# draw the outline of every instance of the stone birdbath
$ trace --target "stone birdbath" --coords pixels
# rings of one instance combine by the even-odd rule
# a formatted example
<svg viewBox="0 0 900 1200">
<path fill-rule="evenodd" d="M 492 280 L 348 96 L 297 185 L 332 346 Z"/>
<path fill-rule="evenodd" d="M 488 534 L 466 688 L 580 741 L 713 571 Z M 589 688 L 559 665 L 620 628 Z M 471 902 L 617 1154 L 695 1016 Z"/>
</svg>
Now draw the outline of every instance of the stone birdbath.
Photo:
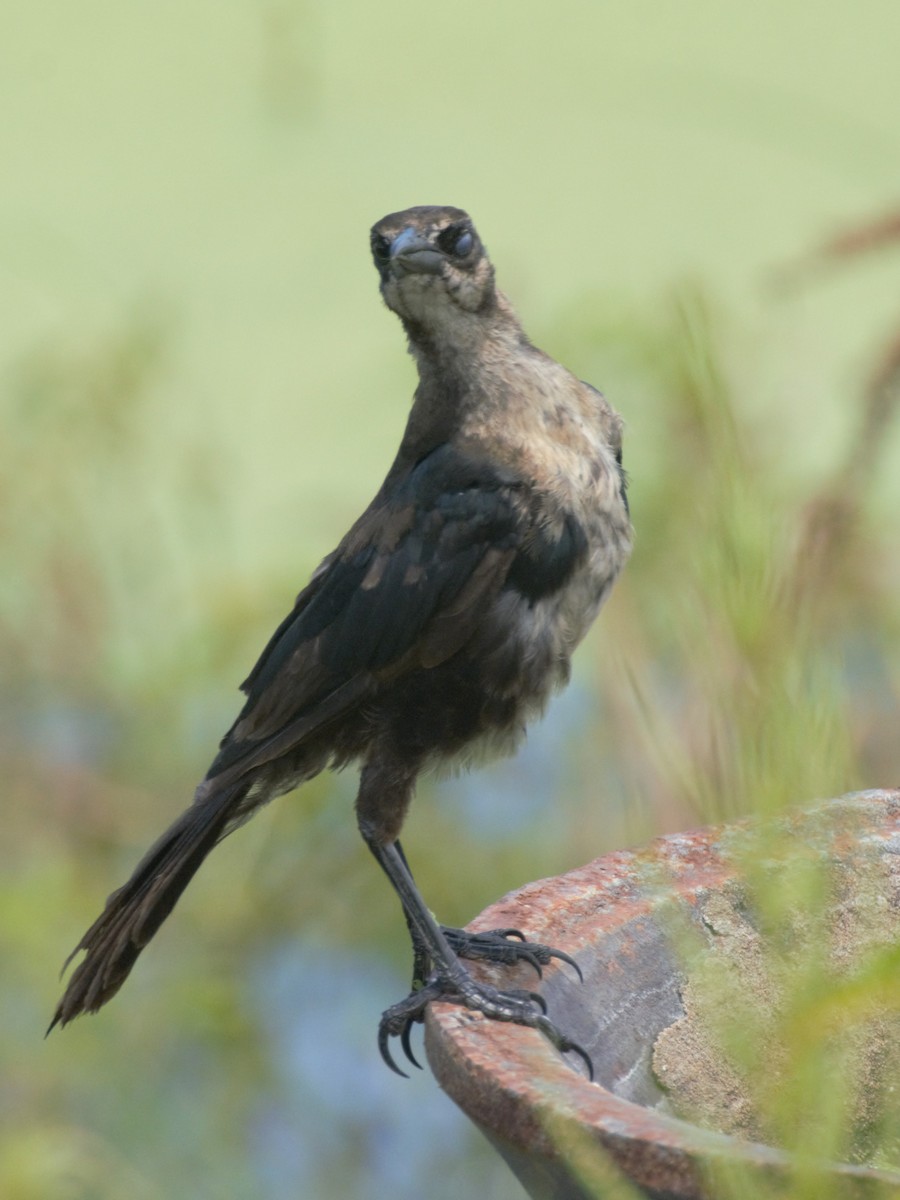
<svg viewBox="0 0 900 1200">
<path fill-rule="evenodd" d="M 864 1144 L 840 1162 L 817 1158 L 815 1136 L 802 1161 L 779 1144 L 756 1105 L 755 1082 L 775 1083 L 774 1093 L 791 1082 L 777 1076 L 788 1069 L 765 1034 L 791 986 L 772 964 L 803 963 L 816 952 L 834 978 L 822 994 L 836 997 L 860 956 L 900 943 L 900 790 L 863 792 L 795 811 L 767 825 L 739 823 L 660 838 L 642 850 L 609 854 L 565 875 L 528 885 L 488 908 L 471 929 L 514 927 L 575 957 L 584 975 L 580 984 L 566 965 L 552 965 L 538 985 L 554 1022 L 583 1045 L 595 1065 L 592 1083 L 574 1053 L 564 1058 L 536 1032 L 484 1020 L 479 1014 L 448 1005 L 434 1006 L 426 1022 L 426 1054 L 439 1083 L 500 1151 L 530 1195 L 541 1200 L 614 1200 L 779 1196 L 802 1169 L 808 1196 L 900 1197 L 900 952 L 895 995 L 880 996 L 885 1011 L 867 1011 L 856 1032 L 851 1119 L 867 1130 L 866 1109 L 897 1086 L 895 1156 L 867 1162 Z M 747 1005 L 747 1043 L 759 1057 L 759 1069 L 740 1072 L 721 1026 Z M 753 897 L 768 893 L 784 901 L 776 914 L 761 912 Z M 515 984 L 534 989 L 534 978 L 523 965 Z M 502 986 L 498 968 L 480 967 L 483 978 Z M 713 976 L 725 981 L 724 988 L 703 999 Z"/>
</svg>

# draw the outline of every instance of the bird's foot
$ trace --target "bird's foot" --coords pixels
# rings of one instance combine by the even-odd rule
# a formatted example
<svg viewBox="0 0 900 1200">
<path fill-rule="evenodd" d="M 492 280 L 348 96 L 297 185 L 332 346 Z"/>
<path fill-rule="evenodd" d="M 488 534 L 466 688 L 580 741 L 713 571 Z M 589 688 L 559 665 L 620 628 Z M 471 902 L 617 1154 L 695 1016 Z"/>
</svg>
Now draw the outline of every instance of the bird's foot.
<svg viewBox="0 0 900 1200">
<path fill-rule="evenodd" d="M 390 1052 L 390 1038 L 398 1037 L 407 1059 L 416 1067 L 421 1066 L 412 1052 L 410 1037 L 412 1025 L 423 1020 L 428 1005 L 435 1001 L 456 1003 L 481 1013 L 490 1019 L 515 1023 L 540 1031 L 560 1053 L 573 1052 L 581 1058 L 587 1068 L 589 1078 L 593 1079 L 592 1061 L 584 1049 L 561 1032 L 546 1016 L 546 1004 L 540 995 L 520 989 L 500 990 L 476 981 L 463 970 L 451 976 L 435 975 L 421 988 L 384 1011 L 379 1027 L 378 1042 L 383 1061 L 396 1073 L 406 1077 L 406 1073 L 397 1066 Z"/>
<path fill-rule="evenodd" d="M 542 968 L 555 958 L 572 967 L 582 983 L 584 977 L 576 961 L 565 953 L 540 943 L 527 940 L 524 934 L 517 929 L 506 928 L 477 933 L 442 926 L 443 934 L 458 957 L 475 961 L 483 961 L 506 965 L 513 965 L 519 962 L 526 962 L 533 967 L 539 978 L 543 975 Z"/>
</svg>

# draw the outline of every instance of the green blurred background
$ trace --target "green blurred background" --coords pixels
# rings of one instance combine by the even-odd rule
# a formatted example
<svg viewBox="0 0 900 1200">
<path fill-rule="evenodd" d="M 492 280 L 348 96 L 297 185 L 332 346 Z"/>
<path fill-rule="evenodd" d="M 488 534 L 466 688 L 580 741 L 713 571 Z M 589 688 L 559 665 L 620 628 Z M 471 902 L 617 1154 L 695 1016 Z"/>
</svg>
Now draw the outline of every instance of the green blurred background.
<svg viewBox="0 0 900 1200">
<path fill-rule="evenodd" d="M 469 209 L 532 338 L 607 393 L 624 416 L 637 542 L 632 565 L 580 655 L 576 679 L 514 762 L 423 788 L 404 839 L 427 899 L 445 922 L 465 922 L 506 890 L 664 831 L 898 780 L 900 449 L 887 347 L 900 330 L 900 253 L 888 244 L 804 274 L 784 272 L 833 233 L 896 209 L 900 195 L 900 13 L 894 0 L 823 5 L 806 0 L 644 2 L 347 2 L 4 0 L 0 5 L 0 528 L 0 642 L 4 837 L 0 846 L 0 1194 L 7 1200 L 113 1197 L 520 1197 L 519 1186 L 425 1073 L 406 1083 L 385 1071 L 374 1044 L 378 1014 L 408 986 L 407 938 L 394 899 L 354 832 L 352 776 L 323 778 L 274 806 L 216 852 L 110 1009 L 42 1042 L 63 958 L 147 844 L 185 804 L 239 702 L 235 686 L 315 565 L 378 487 L 400 436 L 415 378 L 398 323 L 381 305 L 367 247 L 367 227 L 387 211 L 428 202 Z"/>
</svg>

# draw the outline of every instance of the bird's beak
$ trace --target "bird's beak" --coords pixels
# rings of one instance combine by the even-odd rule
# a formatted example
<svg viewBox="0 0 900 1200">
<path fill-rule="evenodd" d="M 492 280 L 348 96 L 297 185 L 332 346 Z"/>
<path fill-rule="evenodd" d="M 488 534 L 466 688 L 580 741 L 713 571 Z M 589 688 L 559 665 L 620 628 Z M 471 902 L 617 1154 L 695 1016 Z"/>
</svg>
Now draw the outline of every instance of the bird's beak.
<svg viewBox="0 0 900 1200">
<path fill-rule="evenodd" d="M 400 273 L 439 274 L 445 256 L 428 241 L 417 233 L 411 226 L 407 226 L 394 240 L 391 246 L 390 256 L 392 269 Z"/>
</svg>

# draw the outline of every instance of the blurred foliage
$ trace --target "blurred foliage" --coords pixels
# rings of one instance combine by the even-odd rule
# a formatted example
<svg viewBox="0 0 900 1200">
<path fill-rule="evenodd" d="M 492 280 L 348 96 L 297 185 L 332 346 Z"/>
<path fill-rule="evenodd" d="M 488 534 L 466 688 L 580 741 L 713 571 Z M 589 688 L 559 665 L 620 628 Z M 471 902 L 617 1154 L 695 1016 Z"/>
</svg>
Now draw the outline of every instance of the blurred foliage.
<svg viewBox="0 0 900 1200">
<path fill-rule="evenodd" d="M 351 776 L 321 778 L 262 815 L 217 851 L 115 1004 L 41 1045 L 61 959 L 151 839 L 182 808 L 238 702 L 233 688 L 317 561 L 378 483 L 397 438 L 412 376 L 365 264 L 365 225 L 391 207 L 435 200 L 465 204 L 477 216 L 534 341 L 607 391 L 624 416 L 637 549 L 579 660 L 575 680 L 514 762 L 423 787 L 404 841 L 427 898 L 445 922 L 463 922 L 508 889 L 658 833 L 897 779 L 898 616 L 896 376 L 885 367 L 896 262 L 778 296 L 755 287 L 763 270 L 851 203 L 870 203 L 893 170 L 869 111 L 871 71 L 841 72 L 848 119 L 834 122 L 810 99 L 783 104 L 765 72 L 796 82 L 791 38 L 724 24 L 702 3 L 670 25 L 624 5 L 592 13 L 570 0 L 564 12 L 461 6 L 454 37 L 480 32 L 464 56 L 423 54 L 420 7 L 398 2 L 393 19 L 355 2 L 353 19 L 317 4 L 163 5 L 150 27 L 97 0 L 71 13 L 9 5 L 1 50 L 5 112 L 29 116 L 0 130 L 8 187 L 0 217 L 6 297 L 0 340 L 0 663 L 8 686 L 0 703 L 5 835 L 0 847 L 0 960 L 5 993 L 0 1055 L 0 1194 L 13 1200 L 175 1196 L 516 1197 L 518 1185 L 426 1076 L 404 1085 L 385 1072 L 373 1044 L 376 1016 L 407 987 L 408 949 L 395 901 L 355 834 Z M 827 82 L 845 60 L 850 13 L 821 49 Z M 811 3 L 773 7 L 806 49 Z M 563 199 L 559 178 L 573 181 L 566 220 L 544 219 Z M 820 1062 L 819 1043 L 804 1042 L 802 1075 Z M 784 120 L 768 142 L 773 97 Z M 758 54 L 743 78 L 745 40 Z M 716 73 L 730 53 L 730 85 Z"/>
</svg>

